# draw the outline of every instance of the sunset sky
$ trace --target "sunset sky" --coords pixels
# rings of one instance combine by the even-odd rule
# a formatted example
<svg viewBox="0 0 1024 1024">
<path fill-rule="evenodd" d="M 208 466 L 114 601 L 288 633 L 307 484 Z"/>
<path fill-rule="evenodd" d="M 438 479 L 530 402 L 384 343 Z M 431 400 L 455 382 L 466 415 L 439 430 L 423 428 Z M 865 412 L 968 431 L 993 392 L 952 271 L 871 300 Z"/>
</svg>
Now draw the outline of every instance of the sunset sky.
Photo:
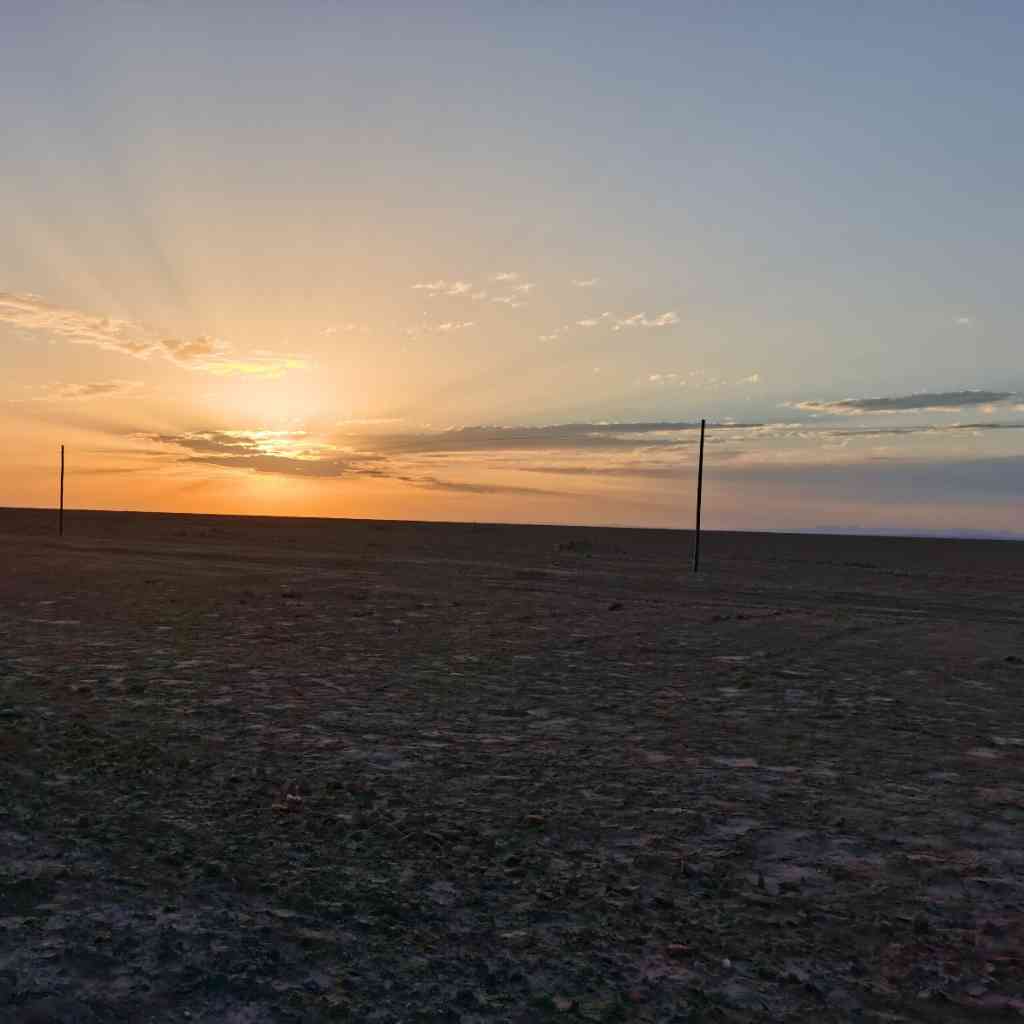
<svg viewBox="0 0 1024 1024">
<path fill-rule="evenodd" d="M 53 506 L 59 444 L 67 445 L 69 507 L 420 519 L 690 526 L 698 420 L 708 418 L 705 524 L 722 529 L 848 528 L 1024 532 L 1024 203 L 1023 196 L 1024 7 L 1018 3 L 774 4 L 501 2 L 467 4 L 10 2 L 0 5 L 0 108 L 6 130 L 0 157 L 0 424 L 6 438 L 0 506 Z"/>
</svg>

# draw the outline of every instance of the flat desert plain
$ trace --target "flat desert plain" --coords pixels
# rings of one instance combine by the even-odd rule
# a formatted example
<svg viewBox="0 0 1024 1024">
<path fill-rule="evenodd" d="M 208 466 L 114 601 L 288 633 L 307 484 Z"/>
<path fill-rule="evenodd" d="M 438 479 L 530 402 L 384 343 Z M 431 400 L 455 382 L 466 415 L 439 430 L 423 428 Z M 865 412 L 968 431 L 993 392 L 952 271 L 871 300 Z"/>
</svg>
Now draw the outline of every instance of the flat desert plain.
<svg viewBox="0 0 1024 1024">
<path fill-rule="evenodd" d="M 688 532 L 68 512 L 60 541 L 54 512 L 0 511 L 0 1008 L 0 1018 L 17 1022 L 542 1021 L 959 1021 L 1019 1019 L 1024 1000 L 1024 548 L 1017 543 L 705 533 L 700 574 L 690 573 Z"/>
</svg>

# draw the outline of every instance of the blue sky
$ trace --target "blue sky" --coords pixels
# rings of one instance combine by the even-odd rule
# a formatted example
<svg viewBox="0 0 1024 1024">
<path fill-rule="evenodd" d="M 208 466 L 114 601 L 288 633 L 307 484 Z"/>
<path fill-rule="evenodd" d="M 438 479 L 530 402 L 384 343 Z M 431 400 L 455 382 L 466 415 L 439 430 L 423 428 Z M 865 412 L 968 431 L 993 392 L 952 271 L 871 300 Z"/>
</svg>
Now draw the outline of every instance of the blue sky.
<svg viewBox="0 0 1024 1024">
<path fill-rule="evenodd" d="M 1019 343 L 1024 150 L 1019 121 L 1024 10 L 1013 4 L 953 5 L 551 4 L 11 4 L 0 13 L 0 110 L 15 142 L 2 156 L 0 216 L 11 229 L 0 253 L 1 418 L 27 438 L 23 460 L 0 480 L 0 503 L 48 504 L 51 449 L 63 437 L 82 453 L 82 504 L 202 510 L 684 525 L 688 518 L 653 483 L 662 472 L 692 473 L 691 433 L 637 435 L 626 462 L 619 446 L 546 447 L 508 449 L 498 434 L 481 449 L 425 452 L 419 438 L 456 427 L 729 421 L 764 424 L 722 463 L 720 521 L 724 526 L 864 525 L 930 528 L 941 505 L 944 528 L 1013 529 L 1015 494 L 1003 482 L 1024 464 L 1024 376 Z M 916 491 L 878 463 L 929 467 Z M 219 460 L 195 462 L 197 438 L 228 438 Z M 821 496 L 817 514 L 795 521 L 797 487 Z M 835 404 L 845 399 L 913 397 L 890 408 Z M 807 467 L 852 481 L 848 498 Z"/>
</svg>

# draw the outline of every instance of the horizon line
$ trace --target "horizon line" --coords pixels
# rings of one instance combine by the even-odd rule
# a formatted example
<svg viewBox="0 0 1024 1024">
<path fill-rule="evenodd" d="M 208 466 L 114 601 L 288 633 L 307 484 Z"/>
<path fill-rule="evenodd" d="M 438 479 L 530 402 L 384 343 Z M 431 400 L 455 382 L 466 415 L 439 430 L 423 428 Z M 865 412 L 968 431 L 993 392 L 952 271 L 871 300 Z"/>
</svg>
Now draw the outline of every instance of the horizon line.
<svg viewBox="0 0 1024 1024">
<path fill-rule="evenodd" d="M 282 515 L 251 513 L 222 513 L 100 508 L 71 508 L 64 506 L 64 514 L 74 513 L 231 519 L 296 520 L 330 522 L 376 523 L 435 526 L 475 526 L 525 528 L 638 531 L 695 534 L 694 527 L 649 526 L 620 524 L 582 524 L 563 522 L 520 522 L 477 520 L 440 520 L 394 519 L 350 516 Z M 701 525 L 701 533 L 736 534 L 766 534 L 786 536 L 844 537 L 855 536 L 900 539 L 928 539 L 970 541 L 1024 541 L 1024 533 L 966 529 L 933 530 L 895 527 L 822 526 L 799 529 L 766 528 L 758 529 L 718 529 Z M 58 506 L 0 506 L 0 515 L 10 512 L 48 512 L 58 514 Z"/>
</svg>

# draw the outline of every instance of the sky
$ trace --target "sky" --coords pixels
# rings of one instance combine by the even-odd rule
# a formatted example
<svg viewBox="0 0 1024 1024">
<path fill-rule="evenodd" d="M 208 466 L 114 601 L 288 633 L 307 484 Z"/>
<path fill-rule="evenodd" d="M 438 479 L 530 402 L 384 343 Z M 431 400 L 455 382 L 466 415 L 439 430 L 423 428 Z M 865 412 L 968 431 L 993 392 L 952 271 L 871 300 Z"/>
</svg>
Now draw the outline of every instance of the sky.
<svg viewBox="0 0 1024 1024">
<path fill-rule="evenodd" d="M 1022 325 L 1024 9 L 1019 3 L 779 4 L 500 2 L 461 3 L 181 3 L 9 0 L 0 6 L 0 351 L 0 425 L 9 441 L 0 473 L 0 506 L 54 506 L 59 444 L 66 444 L 68 507 L 402 519 L 688 527 L 692 522 L 699 420 L 707 419 L 703 524 L 710 528 L 1024 532 L 1024 370 Z"/>
</svg>

